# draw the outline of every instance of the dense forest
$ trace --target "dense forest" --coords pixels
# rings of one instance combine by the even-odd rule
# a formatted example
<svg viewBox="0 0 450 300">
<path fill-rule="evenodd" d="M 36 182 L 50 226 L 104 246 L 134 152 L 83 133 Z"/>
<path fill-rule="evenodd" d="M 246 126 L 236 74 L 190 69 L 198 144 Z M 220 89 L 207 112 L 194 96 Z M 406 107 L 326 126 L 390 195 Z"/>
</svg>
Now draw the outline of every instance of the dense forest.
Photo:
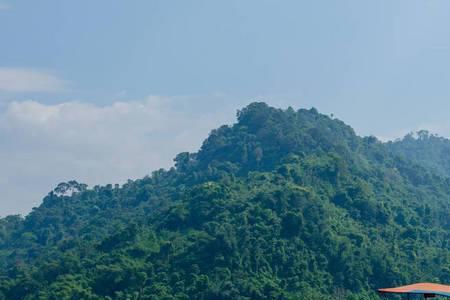
<svg viewBox="0 0 450 300">
<path fill-rule="evenodd" d="M 432 170 L 440 175 L 450 177 L 450 140 L 435 134 L 432 134 L 425 130 L 422 130 L 415 133 L 411 133 L 407 135 L 402 139 L 387 143 L 387 146 L 396 154 L 403 156 Z"/>
<path fill-rule="evenodd" d="M 316 109 L 275 109 L 263 103 L 253 103 L 237 112 L 237 123 L 213 130 L 196 153 L 179 153 L 172 169 L 155 171 L 145 178 L 129 181 L 125 184 L 88 187 L 75 181 L 60 184 L 44 198 L 42 204 L 25 217 L 9 216 L 0 220 L 0 299 L 280 299 L 378 299 L 375 288 L 421 281 L 435 281 L 450 283 L 450 203 L 450 165 L 441 157 L 448 147 L 449 141 L 432 135 L 408 136 L 396 142 L 383 143 L 373 137 L 360 137 L 342 121 L 319 113 Z"/>
</svg>

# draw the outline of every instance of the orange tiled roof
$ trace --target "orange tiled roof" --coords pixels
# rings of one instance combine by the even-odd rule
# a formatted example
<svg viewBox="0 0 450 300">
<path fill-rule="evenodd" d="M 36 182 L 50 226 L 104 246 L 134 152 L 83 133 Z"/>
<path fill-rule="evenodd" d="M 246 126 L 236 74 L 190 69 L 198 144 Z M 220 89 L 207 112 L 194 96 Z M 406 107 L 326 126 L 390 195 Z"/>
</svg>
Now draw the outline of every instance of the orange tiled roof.
<svg viewBox="0 0 450 300">
<path fill-rule="evenodd" d="M 398 287 L 390 288 L 382 288 L 377 290 L 381 293 L 393 293 L 414 294 L 432 294 L 446 296 L 450 296 L 450 286 L 446 285 L 431 283 L 417 283 L 415 284 L 407 285 Z"/>
</svg>

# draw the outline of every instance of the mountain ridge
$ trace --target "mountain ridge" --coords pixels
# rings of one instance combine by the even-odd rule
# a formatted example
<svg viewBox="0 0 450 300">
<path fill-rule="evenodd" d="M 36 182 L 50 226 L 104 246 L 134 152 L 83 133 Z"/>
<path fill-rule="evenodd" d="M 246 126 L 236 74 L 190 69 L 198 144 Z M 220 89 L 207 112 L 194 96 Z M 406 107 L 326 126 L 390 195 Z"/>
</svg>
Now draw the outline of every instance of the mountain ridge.
<svg viewBox="0 0 450 300">
<path fill-rule="evenodd" d="M 336 299 L 377 299 L 374 288 L 421 280 L 450 282 L 450 222 L 447 217 L 450 211 L 450 179 L 409 158 L 373 137 L 358 137 L 352 128 L 341 121 L 319 113 L 316 109 L 277 109 L 257 101 L 237 112 L 237 123 L 213 130 L 197 153 L 182 152 L 174 158 L 175 166 L 168 170 L 161 169 L 144 178 L 118 185 L 96 186 L 90 189 L 76 182 L 61 185 L 24 219 L 10 216 L 0 220 L 0 299 L 163 299 Z M 76 191 L 69 196 L 63 192 L 69 189 Z"/>
<path fill-rule="evenodd" d="M 408 158 L 416 163 L 420 164 L 432 170 L 438 174 L 443 176 L 450 177 L 450 140 L 439 135 L 430 133 L 426 130 L 421 130 L 417 132 L 408 134 L 401 139 L 396 139 L 398 140 L 388 142 L 387 145 L 394 153 Z"/>
</svg>

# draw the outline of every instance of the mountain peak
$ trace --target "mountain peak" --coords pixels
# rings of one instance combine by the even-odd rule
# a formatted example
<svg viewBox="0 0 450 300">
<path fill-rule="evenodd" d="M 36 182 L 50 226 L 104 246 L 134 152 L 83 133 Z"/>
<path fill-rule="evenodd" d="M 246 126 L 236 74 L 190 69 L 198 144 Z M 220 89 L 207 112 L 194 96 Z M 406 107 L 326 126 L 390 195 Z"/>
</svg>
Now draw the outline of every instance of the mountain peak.
<svg viewBox="0 0 450 300">
<path fill-rule="evenodd" d="M 314 152 L 346 151 L 346 149 L 355 149 L 358 139 L 352 128 L 346 125 L 341 121 L 319 113 L 315 108 L 295 110 L 290 107 L 284 110 L 271 107 L 263 102 L 253 102 L 237 112 L 237 123 L 231 126 L 224 126 L 212 131 L 203 144 L 197 156 L 203 165 L 213 162 L 228 162 L 238 165 L 242 165 L 244 169 L 270 169 L 289 154 L 303 155 Z"/>
</svg>

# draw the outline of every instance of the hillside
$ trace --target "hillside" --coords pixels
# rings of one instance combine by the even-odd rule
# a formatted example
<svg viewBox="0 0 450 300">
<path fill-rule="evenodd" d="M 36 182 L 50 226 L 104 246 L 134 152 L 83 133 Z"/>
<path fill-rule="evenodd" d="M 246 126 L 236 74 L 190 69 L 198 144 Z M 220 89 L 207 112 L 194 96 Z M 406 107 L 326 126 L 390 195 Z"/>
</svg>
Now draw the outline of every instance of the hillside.
<svg viewBox="0 0 450 300">
<path fill-rule="evenodd" d="M 88 187 L 75 181 L 61 184 L 44 198 L 42 204 L 23 219 L 17 216 L 10 216 L 0 220 L 0 299 L 350 299 L 377 299 L 374 288 L 418 281 L 450 281 L 450 180 L 435 171 L 394 152 L 389 146 L 372 137 L 358 137 L 349 125 L 313 110 L 275 109 L 263 103 L 253 103 L 238 112 L 236 123 L 213 130 L 197 153 L 181 153 L 175 157 L 175 168 L 155 171 L 150 176 L 124 184 Z"/>
<path fill-rule="evenodd" d="M 416 133 L 411 133 L 399 140 L 388 142 L 387 145 L 394 153 L 408 158 L 419 164 L 431 169 L 440 175 L 450 177 L 450 140 L 423 130 Z"/>
</svg>

